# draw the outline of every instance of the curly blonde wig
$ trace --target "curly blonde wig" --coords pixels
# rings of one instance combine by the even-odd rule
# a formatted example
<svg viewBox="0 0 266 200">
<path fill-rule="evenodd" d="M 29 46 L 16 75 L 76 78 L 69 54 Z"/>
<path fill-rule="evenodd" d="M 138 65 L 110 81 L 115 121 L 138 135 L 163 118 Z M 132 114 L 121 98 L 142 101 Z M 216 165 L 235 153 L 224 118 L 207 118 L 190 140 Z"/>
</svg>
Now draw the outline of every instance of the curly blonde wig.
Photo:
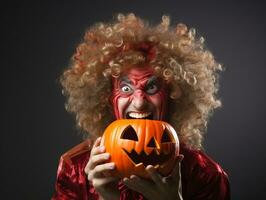
<svg viewBox="0 0 266 200">
<path fill-rule="evenodd" d="M 131 13 L 127 15 L 119 14 L 114 22 L 110 23 L 99 23 L 89 28 L 86 32 L 83 40 L 78 46 L 69 68 L 65 70 L 61 77 L 61 83 L 63 87 L 63 93 L 67 96 L 66 108 L 68 111 L 75 114 L 78 127 L 85 131 L 86 135 L 93 138 L 101 136 L 106 126 L 115 119 L 109 100 L 112 88 L 111 77 L 118 78 L 126 66 L 140 65 L 153 67 L 157 75 L 162 77 L 168 84 L 170 89 L 169 95 L 171 110 L 169 122 L 178 132 L 180 141 L 194 148 L 198 149 L 202 147 L 202 137 L 206 129 L 208 119 L 213 110 L 221 105 L 220 101 L 216 97 L 218 86 L 217 82 L 218 72 L 223 69 L 220 64 L 216 62 L 211 52 L 207 50 L 202 37 L 196 37 L 195 28 L 188 29 L 186 25 L 182 24 L 178 24 L 174 27 L 170 27 L 170 20 L 168 16 L 163 16 L 160 24 L 156 26 L 152 26 L 138 17 Z M 178 89 L 183 91 L 181 97 L 178 97 Z"/>
</svg>

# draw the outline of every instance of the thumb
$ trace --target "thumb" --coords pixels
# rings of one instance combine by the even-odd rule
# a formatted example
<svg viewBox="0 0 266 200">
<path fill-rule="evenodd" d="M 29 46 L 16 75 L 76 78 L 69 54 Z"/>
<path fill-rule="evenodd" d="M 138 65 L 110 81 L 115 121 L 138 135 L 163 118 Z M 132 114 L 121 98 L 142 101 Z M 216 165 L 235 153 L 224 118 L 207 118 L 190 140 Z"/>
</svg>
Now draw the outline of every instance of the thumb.
<svg viewBox="0 0 266 200">
<path fill-rule="evenodd" d="M 181 169 L 181 161 L 183 160 L 184 156 L 185 155 L 180 154 L 176 156 L 175 161 L 176 162 L 173 170 L 171 174 L 171 176 L 175 178 L 176 177 L 178 178 L 179 177 L 181 172 L 180 173 Z"/>
</svg>

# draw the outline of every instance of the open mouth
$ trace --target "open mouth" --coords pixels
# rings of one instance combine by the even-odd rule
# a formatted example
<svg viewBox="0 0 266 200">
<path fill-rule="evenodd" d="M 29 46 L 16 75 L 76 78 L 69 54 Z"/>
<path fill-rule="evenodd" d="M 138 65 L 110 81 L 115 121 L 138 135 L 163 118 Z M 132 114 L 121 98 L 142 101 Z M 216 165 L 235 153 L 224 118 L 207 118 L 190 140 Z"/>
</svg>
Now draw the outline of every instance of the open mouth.
<svg viewBox="0 0 266 200">
<path fill-rule="evenodd" d="M 146 168 L 148 165 L 152 165 L 156 168 L 163 165 L 163 163 L 164 163 L 170 158 L 172 154 L 170 153 L 167 154 L 163 153 L 159 154 L 155 149 L 148 155 L 143 151 L 142 150 L 140 154 L 138 154 L 134 149 L 130 152 L 129 152 L 123 148 L 124 151 L 128 156 L 133 163 L 134 164 L 137 166 L 143 164 Z"/>
<path fill-rule="evenodd" d="M 137 112 L 130 112 L 126 114 L 126 118 L 129 119 L 148 119 L 152 120 L 153 118 L 153 116 L 151 112 L 141 112 L 143 113 Z"/>
</svg>

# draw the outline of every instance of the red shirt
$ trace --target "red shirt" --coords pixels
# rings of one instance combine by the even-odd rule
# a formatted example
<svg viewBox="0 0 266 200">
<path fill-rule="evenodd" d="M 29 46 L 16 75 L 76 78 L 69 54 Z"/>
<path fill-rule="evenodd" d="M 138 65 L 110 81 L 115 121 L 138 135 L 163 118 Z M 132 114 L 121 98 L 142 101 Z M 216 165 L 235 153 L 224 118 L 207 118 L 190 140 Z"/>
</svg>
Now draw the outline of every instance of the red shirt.
<svg viewBox="0 0 266 200">
<path fill-rule="evenodd" d="M 181 164 L 182 188 L 182 194 L 184 200 L 230 200 L 230 192 L 229 183 L 227 175 L 220 166 L 201 151 L 189 148 L 181 144 L 180 147 L 180 154 L 184 154 L 184 158 Z M 86 141 L 76 146 L 64 154 L 60 159 L 55 187 L 55 192 L 51 200 L 98 200 L 99 196 L 87 179 L 84 169 L 89 159 L 91 142 L 90 141 Z M 129 189 L 120 181 L 117 186 L 120 192 L 120 200 L 126 200 L 131 199 L 138 200 L 145 199 L 142 195 Z"/>
</svg>

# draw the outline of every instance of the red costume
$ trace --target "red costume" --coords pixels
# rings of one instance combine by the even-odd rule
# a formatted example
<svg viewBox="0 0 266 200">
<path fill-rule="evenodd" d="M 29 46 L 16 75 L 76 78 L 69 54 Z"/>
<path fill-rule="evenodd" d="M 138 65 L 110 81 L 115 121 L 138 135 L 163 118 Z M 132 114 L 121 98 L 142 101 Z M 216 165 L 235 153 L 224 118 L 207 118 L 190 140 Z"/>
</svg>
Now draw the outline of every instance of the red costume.
<svg viewBox="0 0 266 200">
<path fill-rule="evenodd" d="M 230 200 L 230 191 L 228 177 L 221 167 L 201 151 L 191 149 L 182 144 L 180 145 L 180 154 L 184 154 L 184 158 L 181 164 L 182 184 L 182 195 L 184 200 Z M 89 141 L 85 141 L 67 152 L 61 157 L 57 174 L 56 187 L 56 191 L 51 200 L 67 200 L 71 199 L 88 200 L 94 200 L 99 199 L 99 196 L 87 179 L 87 175 L 85 174 L 84 169 L 89 159 L 91 142 Z M 123 200 L 134 199 L 138 200 L 145 199 L 142 195 L 129 189 L 120 181 L 117 186 L 120 192 L 120 199 Z"/>
<path fill-rule="evenodd" d="M 155 27 L 148 26 L 140 19 L 131 14 L 126 16 L 119 14 L 117 23 L 109 24 L 100 23 L 87 31 L 84 37 L 84 41 L 79 45 L 75 54 L 70 68 L 65 71 L 61 79 L 64 93 L 68 99 L 66 106 L 67 110 L 75 114 L 78 126 L 96 140 L 93 147 L 90 141 L 86 141 L 73 148 L 62 156 L 59 165 L 56 184 L 56 191 L 52 198 L 61 200 L 68 199 L 94 200 L 100 198 L 95 189 L 107 200 L 111 196 L 122 199 L 144 199 L 143 195 L 150 199 L 168 199 L 172 198 L 188 200 L 230 200 L 230 192 L 228 178 L 220 166 L 198 149 L 201 148 L 203 130 L 206 126 L 210 112 L 221 105 L 220 101 L 216 98 L 218 70 L 222 68 L 215 60 L 211 52 L 205 49 L 202 38 L 197 39 L 194 28 L 189 30 L 184 24 L 177 24 L 176 28 L 169 30 L 169 17 L 163 16 L 162 23 Z M 174 171 L 178 171 L 178 176 L 170 175 L 168 181 L 164 181 L 156 171 L 152 171 L 152 167 L 147 166 L 146 170 L 150 173 L 151 183 L 144 179 L 137 179 L 133 176 L 117 183 L 114 176 L 108 176 L 103 172 L 110 172 L 115 169 L 115 163 L 110 162 L 108 153 L 101 148 L 100 137 L 107 124 L 117 119 L 148 119 L 165 121 L 171 123 L 177 132 L 180 142 L 180 154 L 185 155 L 181 165 L 181 180 L 179 175 L 181 155 L 178 161 L 178 166 Z M 117 184 L 117 191 L 107 184 Z M 174 179 L 178 182 L 175 188 Z M 109 111 L 112 106 L 113 112 Z M 190 148 L 182 143 L 186 143 Z"/>
</svg>

